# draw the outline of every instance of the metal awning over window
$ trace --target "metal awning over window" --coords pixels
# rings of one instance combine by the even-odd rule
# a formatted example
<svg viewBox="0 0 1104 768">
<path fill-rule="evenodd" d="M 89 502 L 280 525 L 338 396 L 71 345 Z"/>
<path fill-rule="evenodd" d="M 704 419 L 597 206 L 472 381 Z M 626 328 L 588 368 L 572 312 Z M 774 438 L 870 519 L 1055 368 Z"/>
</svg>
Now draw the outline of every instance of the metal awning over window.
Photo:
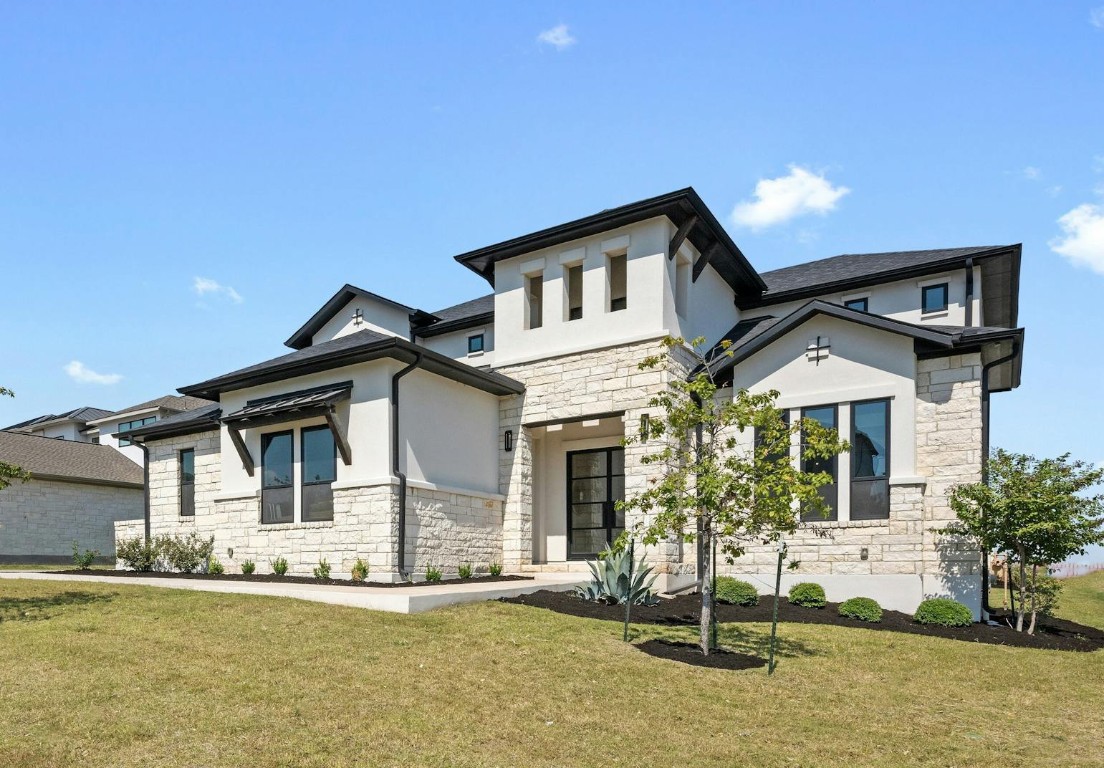
<svg viewBox="0 0 1104 768">
<path fill-rule="evenodd" d="M 351 453 L 347 436 L 347 426 L 338 420 L 335 405 L 350 398 L 353 383 L 349 381 L 248 401 L 244 407 L 222 417 L 220 421 L 228 427 L 230 436 L 247 472 L 253 475 L 254 463 L 239 431 L 310 418 L 324 417 L 333 435 L 344 464 L 349 465 L 351 461 Z"/>
</svg>

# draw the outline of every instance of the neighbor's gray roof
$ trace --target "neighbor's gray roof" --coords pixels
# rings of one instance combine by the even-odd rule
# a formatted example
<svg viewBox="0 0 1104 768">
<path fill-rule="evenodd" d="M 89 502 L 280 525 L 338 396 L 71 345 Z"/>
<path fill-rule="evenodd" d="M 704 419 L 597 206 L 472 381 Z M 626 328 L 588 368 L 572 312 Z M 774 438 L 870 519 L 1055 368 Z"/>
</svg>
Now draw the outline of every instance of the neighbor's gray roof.
<svg viewBox="0 0 1104 768">
<path fill-rule="evenodd" d="M 32 478 L 68 480 L 82 482 L 143 487 L 143 471 L 141 467 L 110 446 L 7 432 L 0 432 L 0 461 L 16 465 L 31 473 Z"/>
<path fill-rule="evenodd" d="M 950 268 L 969 257 L 1000 253 L 1008 250 L 1014 246 L 981 246 L 940 249 L 840 255 L 770 271 L 760 274 L 769 287 L 760 300 L 752 303 L 769 303 L 798 297 L 808 291 L 827 292 L 838 286 L 845 286 L 859 280 L 877 282 L 877 277 L 923 270 L 933 270 L 945 265 Z"/>
<path fill-rule="evenodd" d="M 137 438 L 158 439 L 204 431 L 219 429 L 219 422 L 221 415 L 221 408 L 219 403 L 210 403 L 199 408 L 170 415 L 153 423 L 125 433 L 127 438 L 133 440 Z"/>
<path fill-rule="evenodd" d="M 493 319 L 495 307 L 495 294 L 491 293 L 487 295 L 442 309 L 431 314 L 440 320 L 432 324 L 414 329 L 417 335 L 423 337 L 428 337 L 471 326 Z"/>
<path fill-rule="evenodd" d="M 103 421 L 108 417 L 155 408 L 183 412 L 192 410 L 210 405 L 211 401 L 193 396 L 167 395 L 126 407 L 97 418 L 96 421 Z"/>
<path fill-rule="evenodd" d="M 110 414 L 109 410 L 91 407 L 82 407 L 63 414 L 47 414 L 20 422 L 3 429 L 8 430 L 21 429 L 58 420 L 71 420 L 86 424 L 94 420 Z"/>
</svg>

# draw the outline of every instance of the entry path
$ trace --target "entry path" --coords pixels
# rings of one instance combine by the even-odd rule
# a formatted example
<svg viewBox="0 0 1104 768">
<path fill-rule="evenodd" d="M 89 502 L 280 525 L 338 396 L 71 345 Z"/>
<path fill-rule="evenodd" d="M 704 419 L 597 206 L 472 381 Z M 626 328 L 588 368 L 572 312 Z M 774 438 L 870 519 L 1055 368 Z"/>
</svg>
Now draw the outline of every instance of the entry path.
<svg viewBox="0 0 1104 768">
<path fill-rule="evenodd" d="M 446 582 L 431 586 L 391 587 L 354 587 L 314 585 L 307 583 L 254 582 L 140 577 L 117 577 L 75 574 L 58 574 L 30 571 L 0 571 L 0 579 L 23 579 L 72 582 L 92 582 L 122 586 L 135 585 L 213 592 L 287 597 L 318 602 L 406 614 L 423 612 L 446 605 L 520 596 L 541 590 L 566 591 L 588 579 L 583 573 L 535 573 L 532 580 L 521 581 L 473 582 L 452 585 Z"/>
</svg>

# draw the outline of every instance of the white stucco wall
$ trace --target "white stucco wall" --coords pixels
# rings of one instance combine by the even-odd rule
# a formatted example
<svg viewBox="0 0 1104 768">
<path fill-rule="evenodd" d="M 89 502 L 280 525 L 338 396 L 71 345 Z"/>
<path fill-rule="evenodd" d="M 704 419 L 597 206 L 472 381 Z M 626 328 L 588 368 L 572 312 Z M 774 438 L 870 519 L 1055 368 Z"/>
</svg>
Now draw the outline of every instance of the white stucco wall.
<svg viewBox="0 0 1104 768">
<path fill-rule="evenodd" d="M 400 428 L 404 470 L 408 478 L 460 489 L 497 493 L 499 482 L 499 401 L 497 397 L 428 372 L 416 370 L 400 380 Z"/>
<path fill-rule="evenodd" d="M 151 415 L 155 415 L 154 410 L 140 415 L 127 415 L 120 419 L 113 419 L 109 421 L 96 423 L 99 430 L 99 444 L 112 447 L 137 464 L 142 465 L 144 461 L 143 453 L 139 447 L 132 445 L 120 446 L 118 439 L 113 436 L 119 430 L 119 424 L 139 419 Z"/>
<path fill-rule="evenodd" d="M 80 434 L 80 425 L 74 422 L 65 422 L 58 424 L 49 426 L 26 433 L 29 434 L 49 438 L 57 438 L 80 442 L 89 442 L 86 438 Z"/>
<path fill-rule="evenodd" d="M 115 520 L 143 519 L 143 492 L 141 488 L 112 486 L 41 479 L 32 479 L 26 482 L 16 482 L 0 492 L 0 560 L 28 562 L 40 559 L 66 561 L 71 558 L 73 541 L 77 542 L 81 550 L 90 549 L 99 551 L 103 557 L 113 556 L 115 547 L 114 528 Z"/>
<path fill-rule="evenodd" d="M 495 365 L 495 328 L 493 322 L 487 324 L 427 338 L 418 338 L 417 343 L 431 350 L 465 363 L 474 367 L 489 367 Z M 468 354 L 468 337 L 484 334 L 484 349 L 482 353 Z"/>
<path fill-rule="evenodd" d="M 409 339 L 410 333 L 409 314 L 404 310 L 368 297 L 357 296 L 351 300 L 312 337 L 312 345 L 344 336 L 365 329 Z M 353 319 L 357 308 L 363 312 L 363 320 L 358 326 Z"/>
</svg>

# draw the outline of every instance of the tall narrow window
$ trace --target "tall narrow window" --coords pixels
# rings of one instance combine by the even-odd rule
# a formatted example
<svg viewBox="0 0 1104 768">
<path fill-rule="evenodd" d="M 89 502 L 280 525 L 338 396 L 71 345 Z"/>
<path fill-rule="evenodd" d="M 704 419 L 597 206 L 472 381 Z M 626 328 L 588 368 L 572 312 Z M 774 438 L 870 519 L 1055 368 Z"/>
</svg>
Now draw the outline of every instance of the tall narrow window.
<svg viewBox="0 0 1104 768">
<path fill-rule="evenodd" d="M 179 514 L 183 517 L 193 517 L 195 513 L 195 499 L 194 495 L 195 479 L 195 449 L 189 448 L 179 451 L 180 491 L 180 507 Z"/>
<path fill-rule="evenodd" d="M 676 312 L 680 316 L 685 317 L 687 313 L 691 266 L 690 261 L 676 256 L 675 304 Z"/>
<path fill-rule="evenodd" d="M 302 489 L 302 505 L 301 520 L 306 521 L 327 521 L 333 519 L 333 495 L 331 485 L 336 478 L 336 454 L 333 434 L 327 426 L 304 428 L 301 433 Z"/>
<path fill-rule="evenodd" d="M 582 264 L 564 267 L 566 310 L 566 319 L 570 321 L 583 318 L 583 269 Z"/>
<path fill-rule="evenodd" d="M 627 309 L 627 254 L 609 256 L 608 264 L 609 286 L 609 311 L 612 312 Z"/>
<path fill-rule="evenodd" d="M 922 313 L 931 313 L 943 311 L 948 309 L 948 283 L 925 286 L 922 289 Z"/>
<path fill-rule="evenodd" d="M 833 456 L 829 458 L 807 458 L 803 456 L 802 461 L 803 472 L 814 473 L 824 472 L 829 474 L 832 482 L 822 486 L 817 490 L 826 503 L 830 511 L 828 517 L 822 517 L 820 513 L 811 511 L 807 512 L 803 510 L 801 516 L 803 521 L 829 520 L 838 520 L 838 476 L 837 457 Z M 837 428 L 837 409 L 836 405 L 802 408 L 802 418 L 814 420 L 822 426 L 833 429 Z"/>
<path fill-rule="evenodd" d="M 526 277 L 526 293 L 527 313 L 526 320 L 528 329 L 542 328 L 543 320 L 543 274 L 535 274 Z"/>
<path fill-rule="evenodd" d="M 287 431 L 262 435 L 261 457 L 262 461 L 262 509 L 261 522 L 266 524 L 294 522 L 293 465 L 293 432 Z"/>
<path fill-rule="evenodd" d="M 889 498 L 890 400 L 883 400 L 853 403 L 851 413 L 852 430 L 851 443 L 851 520 L 889 519 Z"/>
</svg>

